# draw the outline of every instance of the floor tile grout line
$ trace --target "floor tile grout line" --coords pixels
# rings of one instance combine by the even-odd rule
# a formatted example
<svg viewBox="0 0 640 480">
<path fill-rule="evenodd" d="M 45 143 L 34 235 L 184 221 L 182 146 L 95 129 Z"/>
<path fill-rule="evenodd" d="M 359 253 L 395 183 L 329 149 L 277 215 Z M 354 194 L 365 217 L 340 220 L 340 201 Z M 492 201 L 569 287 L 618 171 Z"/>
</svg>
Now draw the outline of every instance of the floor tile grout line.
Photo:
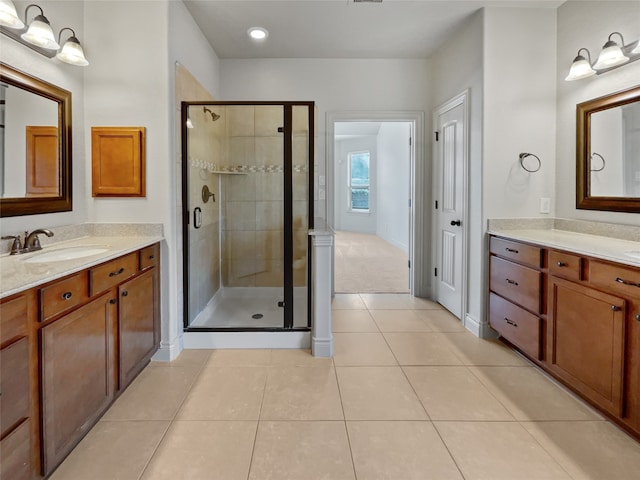
<svg viewBox="0 0 640 480">
<path fill-rule="evenodd" d="M 334 374 L 338 390 L 343 417 L 343 422 L 345 430 L 347 437 L 347 441 L 349 446 L 350 456 L 352 462 L 352 466 L 354 474 L 354 479 L 357 480 L 357 474 L 355 466 L 355 462 L 353 456 L 353 449 L 351 443 L 351 441 L 347 424 L 347 420 L 342 397 L 342 394 L 338 378 L 336 366 L 334 364 Z"/>
<path fill-rule="evenodd" d="M 458 463 L 456 459 L 443 437 L 436 423 L 432 421 L 432 424 L 439 438 L 450 457 L 460 474 L 463 479 L 467 479 L 461 467 Z"/>
<path fill-rule="evenodd" d="M 168 433 L 174 425 L 175 420 L 191 390 L 207 364 L 212 354 L 211 351 L 204 362 L 203 361 L 185 393 L 168 425 L 163 434 L 143 468 L 137 480 L 141 480 L 144 476 L 160 447 L 164 441 Z M 148 364 L 144 369 L 150 368 Z"/>
<path fill-rule="evenodd" d="M 256 429 L 253 441 L 251 453 L 247 473 L 247 480 L 249 480 L 253 462 L 257 440 L 259 428 L 260 426 L 263 407 L 266 395 L 266 389 L 269 377 L 270 369 L 272 367 L 273 349 L 269 349 L 269 361 L 266 367 L 266 372 L 261 401 L 256 424 Z"/>
</svg>

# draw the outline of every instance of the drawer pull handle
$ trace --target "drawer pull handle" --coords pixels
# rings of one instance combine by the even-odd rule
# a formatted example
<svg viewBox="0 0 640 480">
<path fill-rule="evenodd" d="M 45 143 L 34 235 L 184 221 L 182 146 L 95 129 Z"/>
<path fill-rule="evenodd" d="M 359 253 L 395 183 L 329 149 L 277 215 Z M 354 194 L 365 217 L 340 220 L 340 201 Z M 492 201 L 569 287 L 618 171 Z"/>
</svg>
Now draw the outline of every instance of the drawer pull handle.
<svg viewBox="0 0 640 480">
<path fill-rule="evenodd" d="M 517 286 L 518 286 L 518 282 L 512 280 L 508 278 L 506 278 L 505 281 L 510 284 Z"/>
<path fill-rule="evenodd" d="M 621 307 L 615 305 L 611 305 L 611 310 L 615 312 L 620 311 L 621 311 Z"/>
<path fill-rule="evenodd" d="M 154 255 L 149 255 L 148 259 L 151 259 L 149 260 L 154 259 Z"/>
<path fill-rule="evenodd" d="M 114 272 L 110 272 L 109 274 L 109 277 L 113 277 L 119 275 L 123 273 L 125 269 L 124 268 L 120 268 L 120 269 Z"/>
<path fill-rule="evenodd" d="M 117 300 L 115 299 L 110 299 L 109 302 L 109 304 L 113 305 L 117 303 Z"/>
<path fill-rule="evenodd" d="M 636 283 L 629 281 L 623 279 L 619 277 L 618 277 L 614 280 L 617 282 L 625 285 L 637 287 L 640 287 L 640 283 Z"/>
<path fill-rule="evenodd" d="M 518 250 L 514 249 L 513 249 L 506 247 L 505 250 L 509 252 L 518 254 L 519 252 Z"/>
<path fill-rule="evenodd" d="M 67 300 L 71 299 L 72 295 L 72 292 L 64 292 L 61 296 L 61 297 L 63 300 Z"/>
<path fill-rule="evenodd" d="M 122 294 L 123 297 L 127 297 L 128 295 L 128 291 L 123 291 Z"/>
<path fill-rule="evenodd" d="M 559 261 L 557 263 L 558 268 L 559 267 L 563 267 L 567 266 L 567 263 Z"/>
<path fill-rule="evenodd" d="M 506 317 L 504 317 L 504 319 L 506 322 L 506 323 L 515 327 L 517 327 L 518 326 L 516 322 L 513 321 Z"/>
</svg>

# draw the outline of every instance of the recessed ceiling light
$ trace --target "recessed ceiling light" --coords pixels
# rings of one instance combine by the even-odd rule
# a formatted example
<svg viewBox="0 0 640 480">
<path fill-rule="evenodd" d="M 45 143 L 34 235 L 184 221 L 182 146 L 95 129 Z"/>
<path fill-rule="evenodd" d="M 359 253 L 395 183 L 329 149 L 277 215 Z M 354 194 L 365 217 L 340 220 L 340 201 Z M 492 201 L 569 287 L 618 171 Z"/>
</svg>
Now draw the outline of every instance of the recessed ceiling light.
<svg viewBox="0 0 640 480">
<path fill-rule="evenodd" d="M 250 37 L 255 40 L 263 40 L 267 38 L 269 34 L 267 30 L 261 27 L 251 27 L 247 32 Z"/>
</svg>

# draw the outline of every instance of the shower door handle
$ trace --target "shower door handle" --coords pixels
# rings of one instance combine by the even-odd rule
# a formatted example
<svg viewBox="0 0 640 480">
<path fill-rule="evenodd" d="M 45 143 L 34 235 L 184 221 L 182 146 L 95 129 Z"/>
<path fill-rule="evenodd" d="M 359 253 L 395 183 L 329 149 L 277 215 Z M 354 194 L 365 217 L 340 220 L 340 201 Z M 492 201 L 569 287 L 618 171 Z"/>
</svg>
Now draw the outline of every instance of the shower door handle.
<svg viewBox="0 0 640 480">
<path fill-rule="evenodd" d="M 194 210 L 193 217 L 194 228 L 198 230 L 201 226 L 202 224 L 202 212 L 200 207 L 196 207 Z"/>
</svg>

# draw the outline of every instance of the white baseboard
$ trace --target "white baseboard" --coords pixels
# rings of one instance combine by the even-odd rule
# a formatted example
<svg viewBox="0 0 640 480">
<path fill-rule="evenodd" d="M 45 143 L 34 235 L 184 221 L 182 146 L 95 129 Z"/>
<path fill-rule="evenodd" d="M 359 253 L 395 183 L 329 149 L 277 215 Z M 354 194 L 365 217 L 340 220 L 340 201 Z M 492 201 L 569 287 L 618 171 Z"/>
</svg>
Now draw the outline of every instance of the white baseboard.
<svg viewBox="0 0 640 480">
<path fill-rule="evenodd" d="M 497 338 L 496 332 L 486 323 L 482 323 L 467 313 L 465 316 L 465 322 L 464 324 L 465 328 L 475 335 L 480 338 L 486 339 Z"/>
<path fill-rule="evenodd" d="M 333 338 L 318 338 L 312 337 L 311 344 L 312 355 L 315 357 L 325 357 L 329 358 L 333 356 Z"/>
<path fill-rule="evenodd" d="M 174 341 L 173 343 L 168 343 L 162 342 L 158 351 L 153 355 L 152 360 L 156 361 L 165 362 L 170 362 L 176 359 L 184 348 L 183 339 L 183 335 L 179 335 Z"/>
<path fill-rule="evenodd" d="M 254 349 L 259 348 L 282 349 L 309 349 L 311 345 L 310 337 L 310 332 L 303 332 L 185 332 L 183 336 L 184 338 L 184 348 L 189 349 Z"/>
</svg>

